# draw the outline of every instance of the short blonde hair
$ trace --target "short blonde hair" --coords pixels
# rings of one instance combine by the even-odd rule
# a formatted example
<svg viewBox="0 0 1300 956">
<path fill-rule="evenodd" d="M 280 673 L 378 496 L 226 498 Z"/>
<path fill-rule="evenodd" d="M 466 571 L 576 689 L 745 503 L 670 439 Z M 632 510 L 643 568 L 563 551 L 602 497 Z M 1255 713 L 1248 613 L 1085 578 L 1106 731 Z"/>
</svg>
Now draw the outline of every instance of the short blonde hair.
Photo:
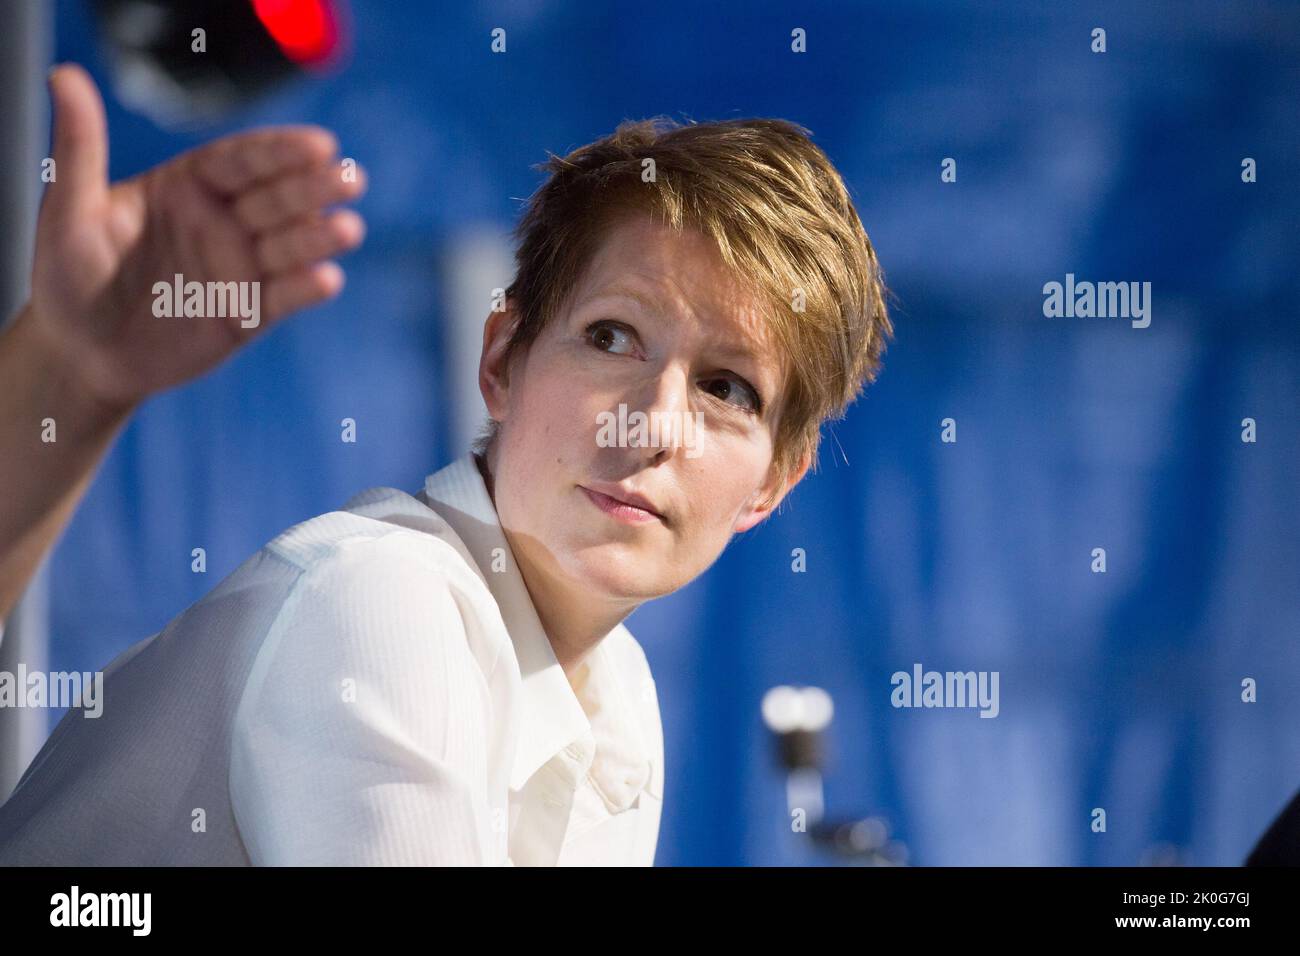
<svg viewBox="0 0 1300 956">
<path fill-rule="evenodd" d="M 839 173 L 803 127 L 780 119 L 736 119 L 683 125 L 663 116 L 640 121 L 625 121 L 609 136 L 533 167 L 551 174 L 531 197 L 515 230 L 517 275 L 506 292 L 519 314 L 506 348 L 506 363 L 527 350 L 551 318 L 561 314 L 606 231 L 628 212 L 648 212 L 676 231 L 688 225 L 712 238 L 725 261 L 767 307 L 766 325 L 787 362 L 773 453 L 781 488 L 806 455 L 815 467 L 822 421 L 841 417 L 866 384 L 875 380 L 887 339 L 894 333 L 886 310 L 883 272 Z M 496 433 L 494 421 L 474 448 L 482 454 Z"/>
</svg>

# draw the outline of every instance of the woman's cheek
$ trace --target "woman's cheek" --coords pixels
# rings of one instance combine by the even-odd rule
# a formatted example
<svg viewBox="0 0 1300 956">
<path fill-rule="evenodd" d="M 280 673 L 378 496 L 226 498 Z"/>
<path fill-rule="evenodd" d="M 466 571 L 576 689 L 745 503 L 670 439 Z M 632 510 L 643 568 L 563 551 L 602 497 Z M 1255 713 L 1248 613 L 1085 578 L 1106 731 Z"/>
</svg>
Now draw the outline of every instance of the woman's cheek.
<svg viewBox="0 0 1300 956">
<path fill-rule="evenodd" d="M 593 387 L 582 367 L 571 367 L 561 362 L 547 380 L 545 389 L 541 399 L 552 416 L 556 416 L 558 425 L 570 425 L 584 415 L 586 407 L 593 402 Z"/>
</svg>

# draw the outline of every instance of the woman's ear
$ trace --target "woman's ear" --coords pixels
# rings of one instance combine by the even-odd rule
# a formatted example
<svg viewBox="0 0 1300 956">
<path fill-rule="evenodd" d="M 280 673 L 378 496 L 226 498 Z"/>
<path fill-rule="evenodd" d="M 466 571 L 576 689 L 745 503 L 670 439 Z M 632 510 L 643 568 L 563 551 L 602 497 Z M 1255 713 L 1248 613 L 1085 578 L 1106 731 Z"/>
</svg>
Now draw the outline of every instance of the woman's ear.
<svg viewBox="0 0 1300 956">
<path fill-rule="evenodd" d="M 506 357 L 507 348 L 517 320 L 517 313 L 513 301 L 508 299 L 506 309 L 502 311 L 491 311 L 485 323 L 479 373 L 479 385 L 490 417 L 499 421 L 504 419 L 508 404 L 509 378 Z"/>
<path fill-rule="evenodd" d="M 743 533 L 766 519 L 790 491 L 805 475 L 811 464 L 811 455 L 805 451 L 798 465 L 785 481 L 778 486 L 779 476 L 774 464 L 769 471 L 769 482 L 757 489 L 745 507 L 741 512 L 734 527 L 734 533 Z"/>
</svg>

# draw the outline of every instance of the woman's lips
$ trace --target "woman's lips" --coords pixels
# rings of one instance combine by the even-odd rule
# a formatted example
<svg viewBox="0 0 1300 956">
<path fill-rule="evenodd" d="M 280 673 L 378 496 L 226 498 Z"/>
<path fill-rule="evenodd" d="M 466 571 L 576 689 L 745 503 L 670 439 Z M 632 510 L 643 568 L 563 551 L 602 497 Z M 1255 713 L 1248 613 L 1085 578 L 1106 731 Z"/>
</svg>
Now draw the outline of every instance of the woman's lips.
<svg viewBox="0 0 1300 956">
<path fill-rule="evenodd" d="M 663 521 L 658 515 L 652 512 L 626 503 L 599 492 L 594 491 L 583 486 L 579 486 L 593 504 L 601 510 L 615 519 L 628 524 L 640 524 Z"/>
</svg>

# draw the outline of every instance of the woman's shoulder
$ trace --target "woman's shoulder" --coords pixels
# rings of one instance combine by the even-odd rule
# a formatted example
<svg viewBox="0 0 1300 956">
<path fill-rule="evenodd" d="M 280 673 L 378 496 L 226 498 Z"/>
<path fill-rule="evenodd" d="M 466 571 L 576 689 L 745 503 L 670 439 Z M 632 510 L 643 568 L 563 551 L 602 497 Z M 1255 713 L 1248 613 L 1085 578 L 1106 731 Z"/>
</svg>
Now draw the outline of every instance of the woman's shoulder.
<svg viewBox="0 0 1300 956">
<path fill-rule="evenodd" d="M 302 682 L 311 684 L 322 667 L 394 696 L 413 680 L 461 680 L 477 672 L 488 681 L 500 662 L 513 656 L 512 643 L 490 590 L 443 518 L 410 495 L 392 488 L 371 488 L 353 497 L 339 510 L 314 517 L 281 533 L 261 550 L 265 558 L 237 588 L 243 601 L 257 602 L 263 628 L 244 696 L 254 700 L 274 686 L 277 694 Z"/>
<path fill-rule="evenodd" d="M 462 616 L 495 618 L 499 612 L 478 568 L 452 528 L 436 511 L 410 494 L 393 488 L 375 487 L 355 495 L 341 509 L 311 518 L 282 532 L 263 549 L 297 568 L 302 587 L 312 590 L 316 599 L 324 598 L 343 607 L 363 608 L 365 614 L 382 615 L 413 600 L 452 599 Z M 468 627 L 482 622 L 466 621 Z"/>
<path fill-rule="evenodd" d="M 339 509 L 302 521 L 283 531 L 266 545 L 265 549 L 304 570 L 336 554 L 344 545 L 373 542 L 397 551 L 406 550 L 437 552 L 441 550 L 438 544 L 454 533 L 439 514 L 410 494 L 391 487 L 373 487 L 356 494 Z"/>
</svg>

